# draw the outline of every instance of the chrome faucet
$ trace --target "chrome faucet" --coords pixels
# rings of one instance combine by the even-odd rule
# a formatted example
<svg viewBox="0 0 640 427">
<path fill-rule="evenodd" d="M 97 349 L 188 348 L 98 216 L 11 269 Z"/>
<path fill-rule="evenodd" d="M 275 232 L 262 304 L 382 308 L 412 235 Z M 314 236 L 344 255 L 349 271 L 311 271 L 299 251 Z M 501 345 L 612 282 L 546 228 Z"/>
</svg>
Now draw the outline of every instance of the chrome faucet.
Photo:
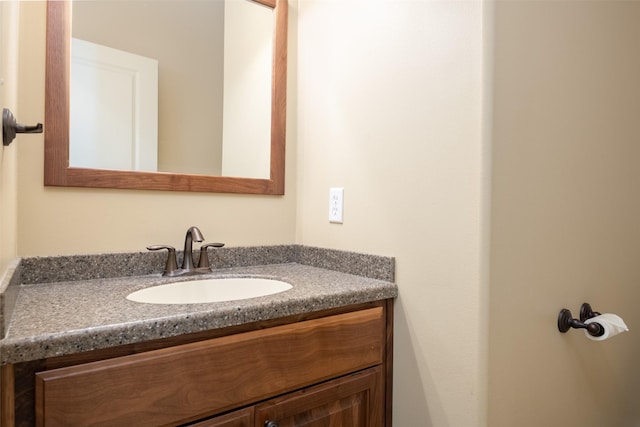
<svg viewBox="0 0 640 427">
<path fill-rule="evenodd" d="M 193 256 L 193 242 L 200 242 L 204 241 L 204 237 L 198 227 L 192 226 L 187 230 L 184 243 L 183 260 L 181 268 L 177 268 L 176 255 L 176 251 L 174 247 L 166 245 L 147 246 L 147 250 L 156 251 L 164 249 L 168 249 L 168 255 L 164 271 L 162 276 L 170 276 L 202 274 L 210 273 L 211 269 L 208 257 L 208 247 L 219 248 L 224 247 L 224 243 L 211 243 L 201 246 L 200 251 L 200 256 L 197 268 Z"/>
<path fill-rule="evenodd" d="M 195 226 L 193 226 L 188 229 L 186 233 L 184 246 L 183 257 L 182 269 L 184 273 L 189 273 L 195 269 L 195 263 L 193 259 L 192 241 L 201 242 L 205 239 L 204 238 L 200 230 Z"/>
</svg>

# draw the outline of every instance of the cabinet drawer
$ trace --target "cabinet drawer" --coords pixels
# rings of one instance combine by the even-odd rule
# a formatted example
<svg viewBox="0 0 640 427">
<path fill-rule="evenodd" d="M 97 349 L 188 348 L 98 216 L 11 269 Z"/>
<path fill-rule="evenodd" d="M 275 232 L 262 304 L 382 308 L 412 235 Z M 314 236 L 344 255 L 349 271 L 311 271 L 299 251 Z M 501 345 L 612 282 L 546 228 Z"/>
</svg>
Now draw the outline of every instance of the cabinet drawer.
<svg viewBox="0 0 640 427">
<path fill-rule="evenodd" d="M 385 325 L 383 309 L 379 307 L 255 331 L 107 360 L 36 373 L 36 424 L 49 426 L 100 425 L 170 425 L 194 420 L 245 405 L 331 378 L 382 363 L 385 337 Z"/>
</svg>

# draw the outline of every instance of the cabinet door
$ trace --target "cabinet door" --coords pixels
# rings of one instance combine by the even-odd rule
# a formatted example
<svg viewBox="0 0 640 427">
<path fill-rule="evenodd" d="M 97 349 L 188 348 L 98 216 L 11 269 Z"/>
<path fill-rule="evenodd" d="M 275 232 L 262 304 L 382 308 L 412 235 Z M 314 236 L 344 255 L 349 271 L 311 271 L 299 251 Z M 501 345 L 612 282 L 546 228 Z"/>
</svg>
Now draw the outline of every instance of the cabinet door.
<svg viewBox="0 0 640 427">
<path fill-rule="evenodd" d="M 202 421 L 189 425 L 189 427 L 253 427 L 253 407 L 250 407 L 227 414 Z"/>
<path fill-rule="evenodd" d="M 278 398 L 269 401 L 256 406 L 255 415 L 255 427 L 271 426 L 278 427 L 381 427 L 385 424 L 383 419 L 384 400 L 382 391 L 382 371 L 380 367 L 376 367 L 313 387 Z"/>
</svg>

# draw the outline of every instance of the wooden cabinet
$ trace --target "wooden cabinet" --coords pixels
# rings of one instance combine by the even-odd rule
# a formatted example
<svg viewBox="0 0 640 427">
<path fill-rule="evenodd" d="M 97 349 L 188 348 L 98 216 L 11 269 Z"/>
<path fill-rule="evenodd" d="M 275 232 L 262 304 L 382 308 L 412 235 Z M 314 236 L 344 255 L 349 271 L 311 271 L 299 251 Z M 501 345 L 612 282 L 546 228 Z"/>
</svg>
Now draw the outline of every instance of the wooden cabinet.
<svg viewBox="0 0 640 427">
<path fill-rule="evenodd" d="M 351 427 L 368 427 L 383 426 L 383 410 L 381 392 L 383 381 L 382 368 L 376 367 L 308 388 L 282 396 L 242 410 L 216 417 L 189 425 L 193 427 L 295 427 L 301 426 L 310 427 L 338 426 Z"/>
<path fill-rule="evenodd" d="M 206 420 L 190 424 L 189 427 L 254 427 L 254 407 L 249 407 L 227 414 L 219 416 Z"/>
<path fill-rule="evenodd" d="M 325 384 L 280 397 L 256 406 L 255 415 L 256 422 L 255 426 L 266 426 L 269 421 L 280 427 L 295 427 L 299 426 L 312 427 L 334 426 L 355 427 L 366 427 L 383 426 L 383 400 L 381 395 L 382 375 L 381 367 L 377 367 L 346 377 L 331 381 Z"/>
<path fill-rule="evenodd" d="M 125 425 L 148 426 L 194 425 L 200 427 L 263 427 L 268 420 L 274 426 L 318 426 L 373 427 L 390 425 L 391 373 L 391 301 L 361 306 L 347 312 L 333 312 L 273 326 L 256 325 L 256 329 L 238 333 L 83 363 L 44 363 L 45 369 L 33 369 L 33 417 L 25 416 L 25 409 L 15 415 L 15 425 L 60 426 L 118 426 Z"/>
</svg>

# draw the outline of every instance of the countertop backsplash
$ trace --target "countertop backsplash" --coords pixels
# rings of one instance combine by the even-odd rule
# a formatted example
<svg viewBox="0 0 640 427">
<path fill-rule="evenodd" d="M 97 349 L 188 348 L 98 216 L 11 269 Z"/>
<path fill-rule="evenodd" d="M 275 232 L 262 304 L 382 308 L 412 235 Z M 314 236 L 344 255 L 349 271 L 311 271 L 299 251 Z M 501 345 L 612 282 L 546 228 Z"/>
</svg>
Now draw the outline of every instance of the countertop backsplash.
<svg viewBox="0 0 640 427">
<path fill-rule="evenodd" d="M 21 277 L 21 264 L 20 259 L 14 259 L 10 264 L 3 275 L 0 279 L 0 339 L 4 337 L 18 294 Z"/>
<path fill-rule="evenodd" d="M 272 246 L 237 247 L 225 247 L 209 251 L 209 258 L 212 269 L 276 264 L 297 263 L 375 279 L 393 282 L 395 277 L 394 258 L 382 256 L 296 245 L 278 245 Z M 163 272 L 167 256 L 166 251 L 160 252 L 143 252 L 85 255 L 30 257 L 21 259 L 19 271 L 19 284 L 32 284 L 133 276 L 141 276 Z M 182 251 L 177 251 L 178 266 L 182 263 Z M 200 251 L 194 250 L 194 256 L 197 260 Z"/>
</svg>

